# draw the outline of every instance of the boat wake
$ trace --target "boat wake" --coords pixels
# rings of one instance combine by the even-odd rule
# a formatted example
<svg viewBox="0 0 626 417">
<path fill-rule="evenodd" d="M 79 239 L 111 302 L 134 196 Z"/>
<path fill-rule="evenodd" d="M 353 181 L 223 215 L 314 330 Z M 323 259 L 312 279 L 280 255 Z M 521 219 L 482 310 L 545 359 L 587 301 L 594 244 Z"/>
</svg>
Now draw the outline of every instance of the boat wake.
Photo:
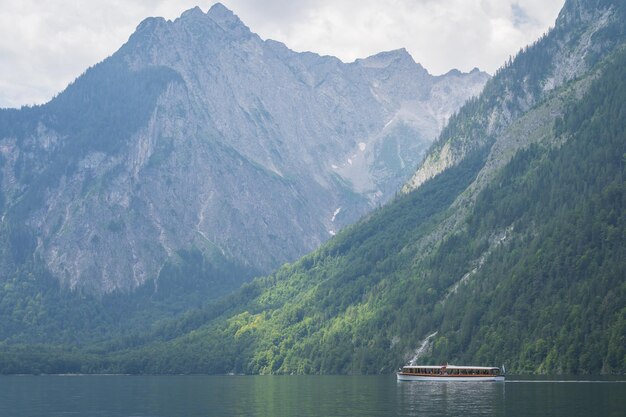
<svg viewBox="0 0 626 417">
<path fill-rule="evenodd" d="M 626 380 L 618 380 L 614 381 L 602 380 L 506 380 L 506 383 L 591 383 L 614 384 L 625 384 Z"/>
</svg>

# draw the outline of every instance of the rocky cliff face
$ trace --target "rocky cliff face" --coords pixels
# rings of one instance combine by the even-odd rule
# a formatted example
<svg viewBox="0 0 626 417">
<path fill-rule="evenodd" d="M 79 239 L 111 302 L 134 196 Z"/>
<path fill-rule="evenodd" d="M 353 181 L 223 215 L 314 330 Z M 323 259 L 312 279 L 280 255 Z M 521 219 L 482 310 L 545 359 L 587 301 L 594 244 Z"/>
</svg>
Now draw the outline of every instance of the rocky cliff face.
<svg viewBox="0 0 626 417">
<path fill-rule="evenodd" d="M 585 1 L 571 0 L 566 2 L 556 21 L 554 29 L 536 42 L 539 47 L 528 47 L 518 55 L 516 68 L 512 71 L 505 71 L 511 64 L 511 60 L 489 81 L 480 97 L 461 110 L 460 114 L 444 130 L 409 182 L 403 186 L 403 192 L 408 192 L 417 188 L 429 179 L 460 162 L 469 154 L 506 136 L 504 131 L 529 109 L 546 98 L 557 88 L 575 79 L 590 69 L 606 52 L 611 50 L 622 37 L 620 21 L 624 16 L 623 7 L 617 2 L 602 0 Z"/>
<path fill-rule="evenodd" d="M 48 104 L 32 108 L 0 111 L 0 166 L 2 226 L 2 263 L 7 271 L 35 256 L 66 286 L 101 293 L 134 288 L 153 278 L 156 283 L 165 262 L 175 262 L 181 250 L 198 249 L 209 262 L 238 265 L 249 274 L 266 272 L 315 248 L 338 230 L 389 199 L 417 165 L 445 122 L 470 97 L 478 94 L 489 76 L 477 70 L 465 74 L 455 71 L 435 78 L 402 50 L 386 52 L 348 64 L 332 57 L 293 52 L 279 42 L 258 38 L 227 8 L 217 3 L 206 13 L 195 7 L 173 21 L 153 17 L 142 22 L 126 44 L 111 57 L 92 68 Z"/>
</svg>

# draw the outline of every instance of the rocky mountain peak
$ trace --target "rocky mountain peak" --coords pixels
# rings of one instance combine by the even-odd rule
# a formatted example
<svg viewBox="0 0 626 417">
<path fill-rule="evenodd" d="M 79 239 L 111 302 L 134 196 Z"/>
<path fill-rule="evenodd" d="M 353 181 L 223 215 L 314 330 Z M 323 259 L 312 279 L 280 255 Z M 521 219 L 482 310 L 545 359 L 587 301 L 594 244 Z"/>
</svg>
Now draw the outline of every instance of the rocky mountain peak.
<svg viewBox="0 0 626 417">
<path fill-rule="evenodd" d="M 464 72 L 458 69 L 454 68 L 450 70 L 444 74 L 438 76 L 439 78 L 462 77 L 479 77 L 483 78 L 484 77 L 489 78 L 489 74 L 481 70 L 477 67 L 474 67 L 470 72 Z"/>
<path fill-rule="evenodd" d="M 231 21 L 235 21 L 241 23 L 240 19 L 229 9 L 221 3 L 216 3 L 208 10 L 207 15 L 217 22 L 219 21 L 226 22 Z"/>
<path fill-rule="evenodd" d="M 205 16 L 204 12 L 203 12 L 199 6 L 196 6 L 192 8 L 183 12 L 180 17 L 182 19 L 186 19 L 201 18 Z"/>
<path fill-rule="evenodd" d="M 6 206 L 33 238 L 28 252 L 39 256 L 53 275 L 69 288 L 90 288 L 99 293 L 134 289 L 149 280 L 159 281 L 171 273 L 165 264 L 178 265 L 181 251 L 199 251 L 208 264 L 225 269 L 224 276 L 242 279 L 257 273 L 265 273 L 312 250 L 342 228 L 388 200 L 413 171 L 446 119 L 468 98 L 478 93 L 486 81 L 459 77 L 450 81 L 432 76 L 403 49 L 385 52 L 349 64 L 310 52 L 299 53 L 278 42 L 261 40 L 231 11 L 218 2 L 206 14 L 198 7 L 189 10 L 173 21 L 157 18 L 144 20 L 123 48 L 75 82 L 72 91 L 39 110 L 41 117 L 32 120 L 35 132 L 25 128 L 22 137 L 37 139 L 20 141 L 22 160 L 5 158 L 2 149 L 13 149 L 12 138 L 0 135 L 0 156 L 7 162 L 0 166 L 0 195 L 6 196 Z M 22 210 L 20 193 L 27 188 L 32 195 L 46 196 L 41 205 Z M 65 166 L 71 156 L 74 169 L 65 176 L 60 168 L 50 180 L 49 160 Z M 28 149 L 27 143 L 57 143 L 56 148 Z M 17 176 L 20 172 L 34 173 L 22 182 Z M 0 275 L 5 262 L 0 249 Z"/>
<path fill-rule="evenodd" d="M 557 18 L 557 26 L 570 25 L 587 20 L 599 11 L 610 7 L 614 3 L 619 3 L 619 1 L 609 0 L 567 0 L 564 5 Z"/>
<path fill-rule="evenodd" d="M 152 32 L 159 27 L 167 24 L 166 20 L 162 17 L 150 17 L 143 20 L 137 27 L 134 33 L 131 37 L 135 37 L 142 33 L 147 33 Z"/>
<path fill-rule="evenodd" d="M 179 18 L 174 21 L 175 27 L 199 34 L 215 33 L 216 30 L 221 33 L 219 37 L 225 36 L 228 38 L 247 38 L 252 34 L 249 28 L 230 10 L 220 3 L 215 3 L 206 14 L 197 6 L 183 12 Z"/>
<path fill-rule="evenodd" d="M 415 62 L 413 58 L 405 48 L 401 48 L 399 49 L 382 52 L 363 59 L 358 59 L 354 62 L 365 68 L 376 68 L 381 69 L 390 67 L 395 70 L 399 68 L 410 68 L 428 74 L 427 70 L 420 64 Z"/>
<path fill-rule="evenodd" d="M 238 32 L 247 34 L 251 32 L 248 27 L 229 9 L 220 3 L 216 3 L 211 7 L 207 13 L 207 16 L 220 26 L 223 30 L 231 32 Z"/>
</svg>

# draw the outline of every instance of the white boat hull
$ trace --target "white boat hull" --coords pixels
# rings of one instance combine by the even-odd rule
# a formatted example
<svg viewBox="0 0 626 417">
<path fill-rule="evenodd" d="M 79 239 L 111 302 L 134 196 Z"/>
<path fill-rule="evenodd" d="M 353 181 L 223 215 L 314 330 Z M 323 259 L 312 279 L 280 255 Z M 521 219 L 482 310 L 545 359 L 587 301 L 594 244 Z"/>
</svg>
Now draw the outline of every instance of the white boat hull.
<svg viewBox="0 0 626 417">
<path fill-rule="evenodd" d="M 493 376 L 495 375 L 473 376 L 452 376 L 448 375 L 436 376 L 408 375 L 400 373 L 397 373 L 397 381 L 430 381 L 453 382 L 504 382 L 505 376 L 501 375 Z"/>
</svg>

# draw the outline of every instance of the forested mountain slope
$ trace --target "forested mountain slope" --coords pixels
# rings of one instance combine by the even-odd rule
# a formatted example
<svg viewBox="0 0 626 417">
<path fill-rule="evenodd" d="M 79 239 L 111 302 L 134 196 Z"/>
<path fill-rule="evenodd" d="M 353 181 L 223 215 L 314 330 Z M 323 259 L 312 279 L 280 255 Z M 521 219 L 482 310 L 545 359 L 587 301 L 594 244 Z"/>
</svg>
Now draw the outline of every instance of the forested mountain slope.
<svg viewBox="0 0 626 417">
<path fill-rule="evenodd" d="M 584 74 L 609 51 L 622 42 L 625 36 L 623 20 L 626 14 L 623 2 L 612 0 L 567 0 L 560 12 L 553 29 L 533 44 L 520 51 L 514 62 L 509 60 L 486 85 L 482 94 L 467 105 L 450 121 L 411 180 L 404 187 L 405 192 L 418 187 L 425 181 L 460 161 L 467 155 L 479 148 L 499 139 L 508 127 L 527 111 L 552 93 L 558 87 Z"/>
<path fill-rule="evenodd" d="M 191 369 L 202 372 L 357 373 L 388 372 L 411 358 L 426 337 L 436 332 L 418 359 L 429 362 L 506 363 L 513 372 L 626 372 L 625 330 L 626 270 L 625 214 L 626 112 L 626 53 L 616 34 L 605 51 L 584 73 L 554 89 L 489 140 L 464 156 L 460 161 L 347 230 L 314 253 L 268 277 L 254 281 L 241 292 L 236 303 L 223 302 L 221 310 L 189 317 L 188 326 L 201 326 L 187 334 L 170 329 L 152 335 L 160 340 L 135 350 L 112 353 L 110 367 L 119 371 L 179 372 Z M 542 40 L 504 68 L 501 76 L 509 79 L 528 54 L 535 54 L 548 41 Z M 475 105 L 474 101 L 461 110 L 458 120 Z M 615 4 L 610 13 L 623 13 Z M 613 33 L 624 33 L 613 25 Z M 473 123 L 471 114 L 464 123 Z"/>
<path fill-rule="evenodd" d="M 540 50 L 556 37 L 567 36 L 567 27 L 576 33 L 603 33 L 584 42 L 586 53 L 576 41 L 557 53 L 567 61 L 568 57 L 595 56 L 584 70 L 539 95 L 493 134 L 466 148 L 461 159 L 335 236 L 318 250 L 268 276 L 257 279 L 229 297 L 177 319 L 80 350 L 45 347 L 35 356 L 31 347 L 5 346 L 0 362 L 2 372 L 65 370 L 97 372 L 160 373 L 373 373 L 390 372 L 416 356 L 416 351 L 430 335 L 417 359 L 421 362 L 442 363 L 505 364 L 512 372 L 626 373 L 626 76 L 625 9 L 621 2 L 566 2 L 555 29 L 500 71 L 501 92 L 487 91 L 459 111 L 449 126 L 476 126 L 483 118 L 485 96 L 499 97 L 510 91 L 512 103 L 527 95 L 512 88 L 528 57 L 543 54 Z M 558 73 L 561 65 L 553 61 L 551 73 Z M 603 32 L 589 30 L 601 24 Z"/>
<path fill-rule="evenodd" d="M 433 363 L 448 361 L 457 363 L 504 364 L 513 372 L 590 373 L 626 373 L 626 263 L 626 117 L 626 49 L 622 49 L 597 67 L 598 73 L 583 96 L 566 104 L 563 115 L 556 118 L 544 140 L 518 151 L 477 196 L 461 226 L 430 246 L 418 237 L 436 233 L 442 219 L 456 211 L 454 201 L 474 181 L 486 157 L 478 152 L 353 226 L 314 253 L 268 277 L 250 283 L 234 298 L 174 325 L 164 326 L 139 342 L 139 348 L 116 350 L 128 341 L 94 350 L 85 362 L 115 372 L 371 373 L 388 372 L 410 359 L 426 337 L 436 332 L 418 360 Z"/>
</svg>

